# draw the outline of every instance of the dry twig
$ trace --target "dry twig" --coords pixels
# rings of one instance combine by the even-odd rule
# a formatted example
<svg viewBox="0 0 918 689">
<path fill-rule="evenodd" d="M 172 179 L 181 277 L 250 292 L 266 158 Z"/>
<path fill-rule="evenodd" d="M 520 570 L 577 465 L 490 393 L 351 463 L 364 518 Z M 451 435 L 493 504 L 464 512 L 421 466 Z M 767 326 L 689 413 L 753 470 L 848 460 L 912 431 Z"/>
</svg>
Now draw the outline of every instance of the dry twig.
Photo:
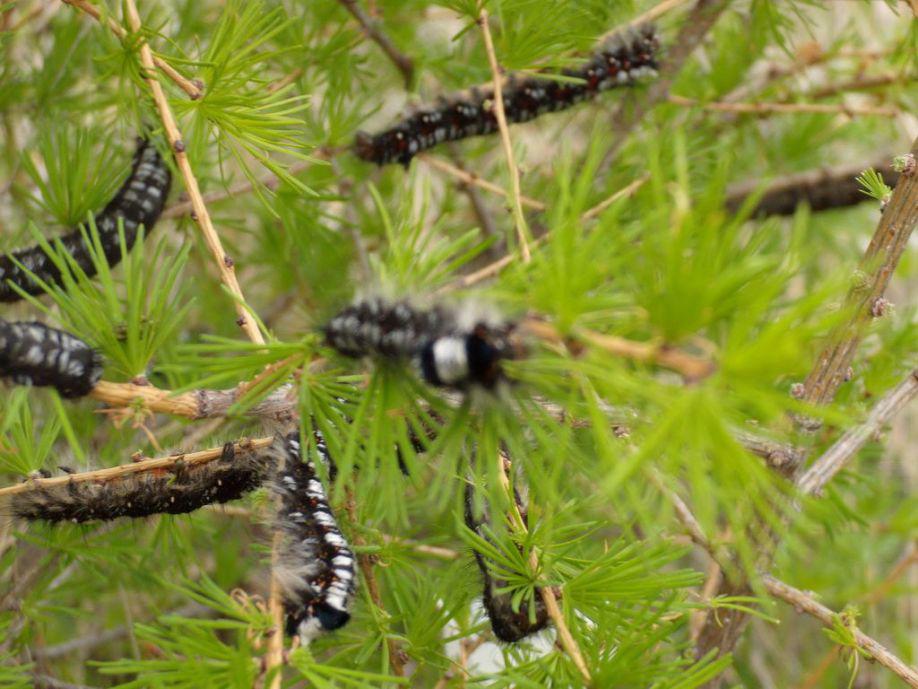
<svg viewBox="0 0 918 689">
<path fill-rule="evenodd" d="M 493 79 L 493 87 L 494 101 L 493 107 L 508 168 L 511 185 L 511 192 L 510 197 L 522 259 L 525 264 L 531 260 L 530 248 L 528 243 L 530 234 L 522 207 L 519 173 L 514 156 L 505 114 L 502 90 L 502 78 L 495 52 L 488 22 L 488 11 L 482 7 L 477 22 L 481 29 Z"/>
<path fill-rule="evenodd" d="M 394 65 L 402 74 L 406 89 L 411 87 L 413 81 L 414 67 L 413 60 L 396 48 L 391 40 L 381 29 L 378 22 L 364 12 L 356 0 L 339 0 L 340 4 L 351 14 L 360 25 L 365 35 L 379 46 Z"/>
<path fill-rule="evenodd" d="M 851 117 L 865 115 L 895 117 L 900 114 L 900 110 L 893 107 L 867 106 L 851 106 L 844 104 L 835 104 L 764 102 L 705 102 L 676 95 L 669 95 L 668 102 L 681 106 L 696 107 L 711 111 L 734 113 L 746 113 L 763 115 L 779 113 L 810 113 L 841 114 Z"/>
</svg>

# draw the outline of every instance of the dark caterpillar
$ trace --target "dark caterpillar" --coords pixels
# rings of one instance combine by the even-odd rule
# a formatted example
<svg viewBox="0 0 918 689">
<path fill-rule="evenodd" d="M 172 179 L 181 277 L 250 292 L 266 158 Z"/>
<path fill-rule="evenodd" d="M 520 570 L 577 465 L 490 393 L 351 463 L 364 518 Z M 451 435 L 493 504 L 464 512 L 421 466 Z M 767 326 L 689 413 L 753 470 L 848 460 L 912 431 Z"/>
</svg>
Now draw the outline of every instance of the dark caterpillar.
<svg viewBox="0 0 918 689">
<path fill-rule="evenodd" d="M 299 432 L 277 438 L 274 448 L 279 455 L 277 476 L 274 487 L 280 502 L 276 525 L 286 538 L 274 571 L 283 591 L 287 634 L 297 635 L 305 645 L 324 632 L 338 629 L 349 621 L 351 604 L 356 589 L 357 577 L 356 559 L 340 530 L 329 505 L 325 490 L 317 475 L 314 462 L 302 460 Z M 321 435 L 316 435 L 318 454 L 330 464 L 327 447 Z"/>
<path fill-rule="evenodd" d="M 0 496 L 0 514 L 27 520 L 82 523 L 92 521 L 108 521 L 124 517 L 137 518 L 158 514 L 182 514 L 191 512 L 209 504 L 230 502 L 259 487 L 273 471 L 273 458 L 243 445 L 237 449 L 233 443 L 227 443 L 219 459 L 186 466 L 179 460 L 168 469 L 156 469 L 125 474 L 106 480 L 79 480 L 79 473 L 67 479 L 34 480 L 29 490 Z"/>
<path fill-rule="evenodd" d="M 506 119 L 510 123 L 526 122 L 546 113 L 567 109 L 604 91 L 623 86 L 633 86 L 642 79 L 656 74 L 659 41 L 653 26 L 646 26 L 637 31 L 629 32 L 611 37 L 578 68 L 561 70 L 560 75 L 577 81 L 558 81 L 543 77 L 509 75 L 502 89 Z M 362 159 L 380 165 L 397 162 L 407 166 L 413 156 L 440 143 L 497 132 L 497 123 L 493 110 L 494 87 L 475 87 L 466 96 L 440 102 L 437 106 L 422 109 L 376 135 L 358 131 L 354 146 L 355 154 Z"/>
<path fill-rule="evenodd" d="M 109 265 L 115 265 L 122 259 L 118 230 L 119 218 L 123 221 L 126 246 L 130 248 L 135 241 L 141 224 L 149 234 L 162 211 L 171 185 L 171 172 L 152 143 L 141 139 L 133 158 L 131 173 L 113 198 L 94 219 L 103 251 Z M 40 245 L 0 255 L 0 302 L 14 302 L 22 297 L 9 285 L 14 284 L 27 293 L 33 295 L 41 293 L 43 289 L 13 259 L 48 284 L 60 284 L 60 271 Z M 77 228 L 59 238 L 63 248 L 90 278 L 96 272 L 81 231 Z"/>
<path fill-rule="evenodd" d="M 535 609 L 531 615 L 529 602 L 524 600 L 519 603 L 518 609 L 514 610 L 511 592 L 500 591 L 507 586 L 507 582 L 496 578 L 492 574 L 484 557 L 477 550 L 473 553 L 484 580 L 482 601 L 496 638 L 507 643 L 514 643 L 545 628 L 550 620 L 538 588 L 534 592 Z M 466 525 L 480 537 L 488 539 L 481 527 L 491 519 L 484 508 L 481 514 L 476 514 L 473 485 L 469 483 L 466 487 L 464 517 Z M 519 511 L 524 523 L 527 523 L 527 514 L 521 503 L 519 495 L 515 495 Z"/>
<path fill-rule="evenodd" d="M 328 323 L 324 330 L 327 344 L 342 354 L 353 357 L 374 356 L 399 360 L 410 360 L 418 369 L 424 380 L 435 386 L 464 388 L 475 384 L 492 389 L 502 377 L 500 360 L 514 357 L 515 351 L 509 339 L 513 325 L 491 325 L 479 320 L 470 327 L 463 327 L 454 314 L 440 307 L 422 311 L 404 301 L 391 303 L 375 298 L 360 302 L 345 309 Z"/>
<path fill-rule="evenodd" d="M 14 383 L 22 385 L 53 386 L 63 397 L 74 398 L 88 394 L 102 376 L 103 363 L 99 354 L 87 344 L 73 335 L 37 322 L 8 322 L 0 319 L 0 377 L 7 377 Z"/>
</svg>

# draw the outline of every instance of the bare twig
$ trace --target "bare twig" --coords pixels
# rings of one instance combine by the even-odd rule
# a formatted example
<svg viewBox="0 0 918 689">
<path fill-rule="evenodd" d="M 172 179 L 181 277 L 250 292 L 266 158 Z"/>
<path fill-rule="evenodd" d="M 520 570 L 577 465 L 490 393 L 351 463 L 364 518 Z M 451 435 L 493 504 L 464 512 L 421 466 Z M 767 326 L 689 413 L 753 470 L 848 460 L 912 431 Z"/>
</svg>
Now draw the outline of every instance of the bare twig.
<svg viewBox="0 0 918 689">
<path fill-rule="evenodd" d="M 833 478 L 873 435 L 879 431 L 918 394 L 918 369 L 910 372 L 902 382 L 885 395 L 874 407 L 864 422 L 848 431 L 842 436 L 802 474 L 797 482 L 798 488 L 803 494 L 818 494 L 829 480 Z"/>
<path fill-rule="evenodd" d="M 697 381 L 710 375 L 717 368 L 713 362 L 679 350 L 655 343 L 635 341 L 585 329 L 578 329 L 573 335 L 579 346 L 587 345 L 601 349 L 612 354 L 638 362 L 655 364 L 678 372 L 690 381 Z M 569 338 L 564 338 L 557 329 L 547 322 L 533 319 L 526 319 L 520 323 L 520 330 L 543 340 L 560 344 L 569 344 Z"/>
<path fill-rule="evenodd" d="M 464 170 L 444 160 L 426 153 L 422 153 L 414 157 L 433 167 L 447 173 L 468 185 L 472 185 L 498 195 L 509 198 L 507 190 L 500 186 L 482 178 L 473 172 Z M 543 202 L 521 194 L 519 203 L 537 211 L 544 211 L 547 207 Z"/>
<path fill-rule="evenodd" d="M 869 168 L 876 170 L 888 186 L 894 187 L 898 178 L 888 156 L 869 163 L 832 168 L 825 168 L 784 176 L 765 187 L 759 200 L 752 212 L 752 216 L 792 215 L 800 204 L 805 203 L 814 211 L 819 211 L 850 206 L 866 201 L 875 200 L 865 193 L 856 178 L 860 173 Z M 749 197 L 763 187 L 763 180 L 750 180 L 728 188 L 725 207 L 732 212 L 737 211 Z"/>
<path fill-rule="evenodd" d="M 762 115 L 780 113 L 812 113 L 841 114 L 849 117 L 860 116 L 876 116 L 895 117 L 900 114 L 900 110 L 893 107 L 869 106 L 853 106 L 842 104 L 765 102 L 705 102 L 676 95 L 670 95 L 667 101 L 677 105 L 691 107 L 699 107 L 706 110 L 712 111 L 734 113 L 746 113 Z"/>
<path fill-rule="evenodd" d="M 96 689 L 88 685 L 76 684 L 63 681 L 46 674 L 33 674 L 32 676 L 34 681 L 33 685 L 34 689 Z"/>
<path fill-rule="evenodd" d="M 414 66 L 413 61 L 396 47 L 391 40 L 381 29 L 378 22 L 366 14 L 355 0 L 338 0 L 361 26 L 366 36 L 377 44 L 395 66 L 402 74 L 406 88 L 410 88 L 413 82 Z"/>
<path fill-rule="evenodd" d="M 762 577 L 762 583 L 769 594 L 792 605 L 796 609 L 816 618 L 827 628 L 834 628 L 839 615 L 821 604 L 805 593 L 767 574 Z M 907 683 L 910 687 L 918 688 L 918 670 L 909 666 L 878 642 L 858 629 L 853 627 L 852 632 L 858 648 L 867 653 L 870 657 L 889 669 Z"/>
<path fill-rule="evenodd" d="M 90 397 L 115 407 L 138 407 L 143 411 L 168 414 L 194 419 L 214 418 L 224 416 L 244 395 L 248 385 L 244 384 L 228 390 L 199 389 L 181 393 L 165 390 L 149 385 L 100 381 L 90 393 Z M 274 418 L 281 421 L 290 419 L 296 404 L 296 392 L 290 384 L 278 388 L 247 410 L 248 415 Z"/>
<path fill-rule="evenodd" d="M 852 80 L 828 85 L 824 87 L 803 93 L 802 96 L 808 99 L 818 100 L 854 91 L 862 91 L 900 83 L 905 83 L 910 80 L 908 76 L 895 74 L 883 74 L 874 76 L 860 76 Z"/>
<path fill-rule="evenodd" d="M 829 336 L 829 343 L 819 356 L 815 367 L 804 383 L 806 401 L 815 404 L 825 404 L 832 400 L 852 361 L 865 327 L 873 318 L 874 306 L 883 295 L 918 220 L 918 173 L 901 174 L 861 263 L 862 280 L 852 288 L 847 297 L 847 304 L 853 310 L 850 319 L 835 329 Z M 918 154 L 918 139 L 912 144 L 912 154 Z"/>
<path fill-rule="evenodd" d="M 495 52 L 488 22 L 489 17 L 486 9 L 481 7 L 477 22 L 481 29 L 493 79 L 494 114 L 498 127 L 501 141 L 507 163 L 511 186 L 510 198 L 517 232 L 517 237 L 523 262 L 528 263 L 531 259 L 529 244 L 530 231 L 522 208 L 519 172 L 515 160 L 505 114 L 502 90 L 502 78 Z"/>
<path fill-rule="evenodd" d="M 234 298 L 234 305 L 238 316 L 237 321 L 252 342 L 263 345 L 264 339 L 255 321 L 249 317 L 242 291 L 236 278 L 233 259 L 227 255 L 211 220 L 209 213 L 201 195 L 200 189 L 185 152 L 185 145 L 161 85 L 154 75 L 154 60 L 151 48 L 145 41 L 139 48 L 141 64 L 147 72 L 145 78 L 150 88 L 175 157 L 177 165 L 182 174 L 193 208 L 193 214 L 218 267 L 222 281 Z M 143 27 L 134 0 L 125 0 L 125 6 L 131 28 L 136 34 Z"/>
<path fill-rule="evenodd" d="M 182 89 L 193 101 L 202 97 L 203 93 L 198 85 L 184 77 L 165 61 L 154 55 L 152 58 L 153 64 Z M 128 33 L 118 22 L 110 17 L 104 21 L 98 8 L 86 0 L 61 0 L 64 4 L 68 4 L 82 11 L 107 26 L 119 39 L 124 40 Z M 134 31 L 139 30 L 135 27 Z"/>
</svg>

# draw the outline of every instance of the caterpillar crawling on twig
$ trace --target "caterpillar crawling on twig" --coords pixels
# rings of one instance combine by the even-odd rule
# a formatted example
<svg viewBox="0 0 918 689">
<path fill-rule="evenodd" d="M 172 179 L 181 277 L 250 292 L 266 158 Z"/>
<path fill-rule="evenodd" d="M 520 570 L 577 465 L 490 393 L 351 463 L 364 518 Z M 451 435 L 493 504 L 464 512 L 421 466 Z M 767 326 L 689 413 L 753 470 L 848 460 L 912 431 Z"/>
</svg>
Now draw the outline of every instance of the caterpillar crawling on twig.
<svg viewBox="0 0 918 689">
<path fill-rule="evenodd" d="M 413 362 L 424 380 L 434 386 L 464 388 L 474 385 L 492 389 L 502 378 L 501 360 L 515 357 L 518 352 L 509 338 L 514 328 L 512 324 L 491 324 L 482 319 L 466 324 L 454 313 L 444 308 L 419 309 L 404 301 L 390 302 L 377 298 L 371 298 L 347 307 L 330 321 L 324 329 L 327 344 L 342 354 L 353 357 L 372 356 Z"/>
<path fill-rule="evenodd" d="M 340 628 L 349 621 L 351 603 L 356 590 L 357 576 L 356 559 L 337 524 L 315 466 L 311 460 L 303 461 L 299 433 L 295 432 L 276 439 L 274 448 L 278 458 L 278 470 L 274 488 L 280 503 L 276 523 L 285 538 L 274 573 L 282 588 L 287 634 L 299 637 L 302 643 L 307 644 L 322 633 Z M 331 463 L 322 435 L 316 434 L 316 450 L 324 462 Z"/>
<path fill-rule="evenodd" d="M 509 643 L 517 642 L 528 636 L 540 631 L 547 626 L 549 619 L 547 610 L 538 589 L 535 590 L 533 611 L 528 601 L 522 600 L 514 606 L 513 593 L 506 590 L 507 582 L 495 577 L 488 562 L 482 554 L 475 549 L 474 554 L 484 581 L 482 601 L 494 634 L 499 640 Z M 476 505 L 474 488 L 471 482 L 466 487 L 464 517 L 466 526 L 482 539 L 490 540 L 482 527 L 491 520 L 485 506 Z M 518 509 L 524 525 L 527 521 L 527 513 L 518 494 L 514 493 Z"/>
<path fill-rule="evenodd" d="M 94 219 L 101 245 L 107 262 L 112 266 L 120 262 L 122 253 L 118 229 L 120 219 L 123 223 L 126 247 L 130 248 L 136 240 L 140 226 L 144 225 L 147 235 L 152 230 L 164 207 L 171 183 L 171 174 L 167 165 L 151 142 L 142 138 L 134 155 L 131 172 L 114 197 Z M 11 284 L 31 295 L 40 294 L 43 288 L 31 277 L 29 271 L 46 284 L 59 284 L 61 278 L 59 269 L 41 246 L 37 245 L 0 256 L 0 302 L 12 302 L 21 299 L 21 295 L 12 288 Z M 89 277 L 95 276 L 96 270 L 82 230 L 77 228 L 58 238 L 63 248 Z"/>
<path fill-rule="evenodd" d="M 633 86 L 645 78 L 656 75 L 659 40 L 652 26 L 611 36 L 580 67 L 562 70 L 559 74 L 565 80 L 555 80 L 542 76 L 522 76 L 510 74 L 501 88 L 506 119 L 510 123 L 526 122 L 546 113 L 567 109 L 602 92 L 624 86 Z M 358 132 L 353 150 L 361 159 L 381 165 L 397 162 L 406 166 L 415 155 L 438 144 L 497 132 L 497 121 L 493 110 L 494 90 L 491 86 L 473 88 L 465 95 L 442 100 L 437 106 L 423 108 L 389 128 L 376 134 Z"/>
<path fill-rule="evenodd" d="M 188 463 L 179 458 L 163 467 L 145 469 L 142 461 L 130 466 L 133 471 L 104 470 L 48 479 L 29 479 L 25 483 L 0 491 L 0 514 L 31 521 L 83 523 L 93 521 L 108 521 L 124 517 L 137 518 L 158 514 L 185 514 L 210 504 L 230 502 L 259 487 L 273 474 L 274 456 L 242 443 L 226 443 L 218 459 Z"/>
<path fill-rule="evenodd" d="M 35 322 L 10 322 L 0 319 L 0 376 L 20 385 L 52 386 L 65 398 L 81 397 L 89 393 L 101 377 L 103 369 L 103 363 L 100 355 L 86 343 L 72 334 Z"/>
</svg>

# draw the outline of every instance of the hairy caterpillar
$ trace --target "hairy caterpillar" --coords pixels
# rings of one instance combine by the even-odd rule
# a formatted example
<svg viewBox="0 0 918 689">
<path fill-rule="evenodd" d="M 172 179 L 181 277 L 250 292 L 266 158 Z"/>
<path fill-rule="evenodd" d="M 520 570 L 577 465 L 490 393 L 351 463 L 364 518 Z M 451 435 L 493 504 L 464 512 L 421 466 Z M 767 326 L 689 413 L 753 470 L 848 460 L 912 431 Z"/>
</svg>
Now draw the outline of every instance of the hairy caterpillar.
<svg viewBox="0 0 918 689">
<path fill-rule="evenodd" d="M 656 74 L 659 41 L 653 26 L 646 26 L 637 31 L 612 36 L 578 68 L 561 70 L 560 75 L 577 81 L 559 81 L 537 76 L 519 76 L 511 74 L 502 88 L 506 119 L 511 123 L 526 122 L 545 113 L 560 111 L 610 89 L 634 85 L 642 79 Z M 493 133 L 498 129 L 493 109 L 493 87 L 472 88 L 467 96 L 444 100 L 436 106 L 422 109 L 376 135 L 358 131 L 354 146 L 355 154 L 362 159 L 380 165 L 397 162 L 407 166 L 413 156 L 440 143 Z"/>
<path fill-rule="evenodd" d="M 0 377 L 10 378 L 16 384 L 54 387 L 63 397 L 74 398 L 88 394 L 102 376 L 103 364 L 100 355 L 87 344 L 75 336 L 37 322 L 10 322 L 0 319 Z"/>
<path fill-rule="evenodd" d="M 277 477 L 273 486 L 280 503 L 276 523 L 286 539 L 274 572 L 282 588 L 286 618 L 286 632 L 292 636 L 297 635 L 305 645 L 325 631 L 332 631 L 345 625 L 350 620 L 350 607 L 357 584 L 356 560 L 333 515 L 324 489 L 312 461 L 302 462 L 299 432 L 277 438 L 274 448 L 279 456 Z M 332 464 L 323 438 L 318 432 L 315 436 L 317 450 L 323 461 Z"/>
<path fill-rule="evenodd" d="M 130 248 L 136 239 L 141 224 L 149 234 L 162 211 L 171 185 L 171 172 L 152 143 L 142 138 L 134 155 L 131 172 L 114 197 L 95 218 L 95 224 L 106 260 L 111 265 L 116 265 L 121 259 L 121 248 L 118 229 L 119 219 L 123 222 L 126 246 Z M 0 256 L 0 301 L 9 302 L 17 301 L 22 297 L 11 287 L 11 283 L 32 296 L 41 293 L 42 289 L 16 261 L 47 284 L 59 284 L 60 271 L 42 247 L 38 245 Z M 95 275 L 95 268 L 81 230 L 77 228 L 57 239 L 66 251 L 89 277 Z"/>
<path fill-rule="evenodd" d="M 189 513 L 209 504 L 232 501 L 260 486 L 273 472 L 273 457 L 243 444 L 226 443 L 219 459 L 187 465 L 180 459 L 169 467 L 142 471 L 142 462 L 137 464 L 138 471 L 110 477 L 103 480 L 81 480 L 79 473 L 64 479 L 30 480 L 26 485 L 28 490 L 0 494 L 0 514 L 28 520 L 81 523 L 95 520 L 108 521 L 124 517 L 137 518 L 163 513 L 172 514 Z"/>
<path fill-rule="evenodd" d="M 485 558 L 477 550 L 473 553 L 484 580 L 482 601 L 495 635 L 499 640 L 510 643 L 518 641 L 545 628 L 549 620 L 548 614 L 538 589 L 534 592 L 535 609 L 531 615 L 529 602 L 523 599 L 515 610 L 511 592 L 501 591 L 507 586 L 507 582 L 494 577 Z M 475 498 L 473 486 L 470 482 L 466 487 L 464 515 L 466 526 L 483 539 L 489 539 L 481 527 L 490 520 L 486 508 L 476 511 Z M 527 513 L 521 503 L 520 495 L 514 494 L 523 523 L 527 523 Z"/>
<path fill-rule="evenodd" d="M 516 355 L 509 337 L 513 329 L 511 324 L 494 326 L 479 320 L 468 327 L 462 325 L 456 315 L 441 307 L 421 311 L 404 301 L 392 303 L 373 297 L 346 308 L 327 324 L 324 330 L 327 344 L 344 355 L 353 357 L 370 356 L 412 361 L 425 381 L 436 386 L 463 388 L 475 384 L 488 388 L 494 387 L 501 378 L 500 360 Z"/>
</svg>

